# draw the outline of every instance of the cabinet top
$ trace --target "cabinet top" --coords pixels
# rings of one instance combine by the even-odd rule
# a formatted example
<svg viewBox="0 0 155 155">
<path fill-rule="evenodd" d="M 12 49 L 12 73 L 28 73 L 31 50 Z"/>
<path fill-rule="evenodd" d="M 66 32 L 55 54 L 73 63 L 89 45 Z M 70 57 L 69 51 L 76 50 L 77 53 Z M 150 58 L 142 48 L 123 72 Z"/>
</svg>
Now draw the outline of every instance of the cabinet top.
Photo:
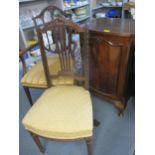
<svg viewBox="0 0 155 155">
<path fill-rule="evenodd" d="M 98 19 L 93 19 L 89 20 L 86 24 L 86 27 L 91 31 L 93 31 L 101 33 L 101 32 L 104 33 L 116 35 L 123 36 L 130 36 L 135 34 L 135 21 L 131 19 L 127 19 L 111 18 L 102 18 Z"/>
</svg>

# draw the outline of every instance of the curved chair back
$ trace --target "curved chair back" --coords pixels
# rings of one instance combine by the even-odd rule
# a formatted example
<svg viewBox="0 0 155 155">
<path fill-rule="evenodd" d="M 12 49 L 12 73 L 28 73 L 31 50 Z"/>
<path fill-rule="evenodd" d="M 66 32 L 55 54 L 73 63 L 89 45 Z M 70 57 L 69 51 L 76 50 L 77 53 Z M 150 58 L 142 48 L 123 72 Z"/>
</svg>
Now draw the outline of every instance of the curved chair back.
<svg viewBox="0 0 155 155">
<path fill-rule="evenodd" d="M 88 33 L 87 29 L 81 27 L 72 21 L 61 17 L 58 18 L 48 23 L 42 28 L 38 28 L 38 33 L 39 42 L 41 50 L 42 59 L 45 73 L 47 82 L 49 87 L 52 85 L 51 82 L 51 78 L 57 78 L 61 76 L 71 77 L 72 78 L 79 83 L 85 84 L 84 85 L 87 90 L 88 86 L 88 79 L 89 71 L 88 73 L 89 64 L 88 66 L 89 58 L 88 37 Z M 50 33 L 54 36 L 55 40 L 56 48 L 55 52 L 59 55 L 60 69 L 60 70 L 57 75 L 51 75 L 49 71 L 46 52 L 44 46 L 45 42 L 44 44 L 43 35 L 45 33 Z M 78 43 L 74 47 L 72 46 L 73 38 L 76 36 L 78 39 Z M 78 64 L 80 60 L 80 67 L 78 66 L 77 68 L 77 62 Z"/>
<path fill-rule="evenodd" d="M 41 27 L 42 27 L 47 23 L 57 18 L 58 17 L 64 17 L 70 19 L 71 19 L 71 14 L 68 14 L 63 11 L 59 8 L 55 6 L 51 6 L 51 5 L 47 7 L 42 10 L 40 14 L 33 18 L 32 19 L 34 23 L 36 30 Z M 45 46 L 47 51 L 52 51 L 53 53 L 52 43 L 55 43 L 55 40 L 53 35 L 51 39 L 51 36 L 47 33 L 45 33 L 44 38 L 49 46 Z"/>
</svg>

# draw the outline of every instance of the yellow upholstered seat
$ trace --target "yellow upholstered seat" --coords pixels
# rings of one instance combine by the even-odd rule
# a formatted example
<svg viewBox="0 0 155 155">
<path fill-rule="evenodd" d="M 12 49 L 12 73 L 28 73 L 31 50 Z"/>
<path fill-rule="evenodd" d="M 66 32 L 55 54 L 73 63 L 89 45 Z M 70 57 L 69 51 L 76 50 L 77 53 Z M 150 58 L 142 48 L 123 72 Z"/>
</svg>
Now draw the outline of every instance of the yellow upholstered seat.
<svg viewBox="0 0 155 155">
<path fill-rule="evenodd" d="M 92 122 L 92 105 L 90 96 L 89 91 L 85 90 L 83 87 L 77 86 L 54 86 L 56 87 L 49 88 L 45 91 L 28 112 L 24 118 L 23 120 L 23 124 L 27 130 L 38 135 L 49 138 L 62 139 L 71 139 L 87 137 L 92 136 L 93 123 Z"/>
<path fill-rule="evenodd" d="M 36 65 L 25 74 L 22 79 L 21 82 L 23 86 L 32 87 L 43 88 L 47 88 L 47 84 L 44 71 L 42 61 L 40 61 L 42 60 L 38 61 Z M 48 60 L 49 69 L 51 74 L 57 74 L 60 69 L 60 64 L 58 56 L 52 56 L 54 57 L 49 57 Z M 66 84 L 73 84 L 74 82 L 73 78 L 65 77 L 60 77 L 56 79 L 51 80 L 53 85 Z"/>
</svg>

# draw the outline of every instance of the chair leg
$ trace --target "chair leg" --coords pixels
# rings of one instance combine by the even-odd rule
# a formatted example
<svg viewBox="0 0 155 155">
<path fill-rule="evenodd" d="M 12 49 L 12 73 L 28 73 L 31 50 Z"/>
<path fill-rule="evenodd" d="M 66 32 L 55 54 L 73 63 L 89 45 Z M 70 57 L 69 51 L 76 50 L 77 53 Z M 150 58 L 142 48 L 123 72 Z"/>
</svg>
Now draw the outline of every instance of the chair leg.
<svg viewBox="0 0 155 155">
<path fill-rule="evenodd" d="M 28 87 L 23 87 L 25 91 L 27 97 L 29 101 L 31 106 L 33 105 L 33 103 L 31 95 Z"/>
<path fill-rule="evenodd" d="M 88 155 L 92 155 L 92 138 L 88 139 L 86 139 L 87 148 L 88 152 Z"/>
<path fill-rule="evenodd" d="M 38 147 L 40 151 L 40 152 L 44 153 L 45 151 L 44 147 L 42 145 L 38 136 L 30 132 L 31 135 L 33 139 Z"/>
</svg>

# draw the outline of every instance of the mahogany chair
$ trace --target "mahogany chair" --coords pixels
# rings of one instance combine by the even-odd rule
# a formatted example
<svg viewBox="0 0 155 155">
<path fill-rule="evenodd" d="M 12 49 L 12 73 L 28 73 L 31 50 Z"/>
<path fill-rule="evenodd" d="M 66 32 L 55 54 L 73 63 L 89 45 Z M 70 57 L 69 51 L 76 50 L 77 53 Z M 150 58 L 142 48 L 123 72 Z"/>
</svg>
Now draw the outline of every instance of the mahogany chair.
<svg viewBox="0 0 155 155">
<path fill-rule="evenodd" d="M 88 155 L 92 155 L 92 145 L 93 123 L 92 105 L 91 98 L 89 91 L 88 92 L 89 82 L 88 78 L 89 72 L 89 58 L 88 33 L 87 29 L 81 27 L 73 22 L 73 21 L 62 18 L 58 18 L 45 25 L 43 28 L 38 28 L 38 36 L 40 45 L 43 64 L 47 83 L 49 88 L 44 91 L 44 92 L 30 109 L 27 113 L 22 122 L 26 130 L 28 130 L 42 153 L 45 150 L 40 141 L 39 137 L 50 139 L 50 140 L 71 141 L 83 139 L 86 141 L 88 151 Z M 50 69 L 48 65 L 48 57 L 45 51 L 43 38 L 42 34 L 51 30 L 55 38 L 56 44 L 56 53 L 58 53 L 60 71 L 55 74 L 51 74 Z M 53 86 L 53 80 L 61 79 L 63 77 L 68 78 L 73 80 L 75 84 L 64 84 Z M 79 43 L 75 49 L 71 48 L 72 37 L 75 34 L 79 36 Z M 76 58 L 77 52 L 81 62 L 77 62 Z"/>
<path fill-rule="evenodd" d="M 26 49 L 22 52 L 21 51 L 19 56 L 21 60 L 23 68 L 23 76 L 21 82 L 23 86 L 29 101 L 32 106 L 33 104 L 32 98 L 30 93 L 29 88 L 48 88 L 48 85 L 45 78 L 44 73 L 42 62 L 43 61 L 38 61 L 36 65 L 32 67 L 28 72 L 26 69 L 26 63 L 24 59 L 23 55 L 28 52 L 35 46 L 38 44 L 35 44 Z M 55 18 L 62 16 L 66 18 L 71 18 L 71 14 L 67 14 L 57 7 L 55 6 L 49 6 L 44 9 L 43 9 L 39 15 L 33 18 L 36 30 L 41 27 L 42 27 L 47 23 L 51 21 Z M 44 39 L 45 39 L 47 43 L 44 47 L 45 48 L 47 53 L 51 55 L 51 57 L 48 57 L 48 63 L 50 70 L 51 73 L 56 73 L 58 70 L 58 62 L 57 64 L 58 59 L 58 55 L 57 55 L 52 47 L 55 45 L 53 36 L 51 36 L 47 33 L 44 34 Z M 68 81 L 62 78 L 61 81 L 61 83 L 69 83 L 72 81 Z M 46 16 L 49 15 L 48 18 L 45 19 Z M 47 19 L 49 20 L 46 20 Z"/>
<path fill-rule="evenodd" d="M 47 23 L 59 17 L 63 17 L 62 16 L 66 18 L 71 19 L 71 17 L 72 15 L 65 12 L 56 6 L 49 5 L 49 6 L 43 9 L 41 13 L 37 16 L 33 18 L 32 19 L 35 25 L 36 31 L 38 27 L 39 28 L 43 26 Z M 47 45 L 45 47 L 46 50 L 52 52 L 54 52 L 51 46 L 49 45 L 51 45 L 50 40 L 51 37 L 54 44 L 55 40 L 53 34 L 52 36 L 50 35 L 46 32 L 45 35 L 46 35 Z M 48 18 L 45 18 L 46 17 Z"/>
</svg>

